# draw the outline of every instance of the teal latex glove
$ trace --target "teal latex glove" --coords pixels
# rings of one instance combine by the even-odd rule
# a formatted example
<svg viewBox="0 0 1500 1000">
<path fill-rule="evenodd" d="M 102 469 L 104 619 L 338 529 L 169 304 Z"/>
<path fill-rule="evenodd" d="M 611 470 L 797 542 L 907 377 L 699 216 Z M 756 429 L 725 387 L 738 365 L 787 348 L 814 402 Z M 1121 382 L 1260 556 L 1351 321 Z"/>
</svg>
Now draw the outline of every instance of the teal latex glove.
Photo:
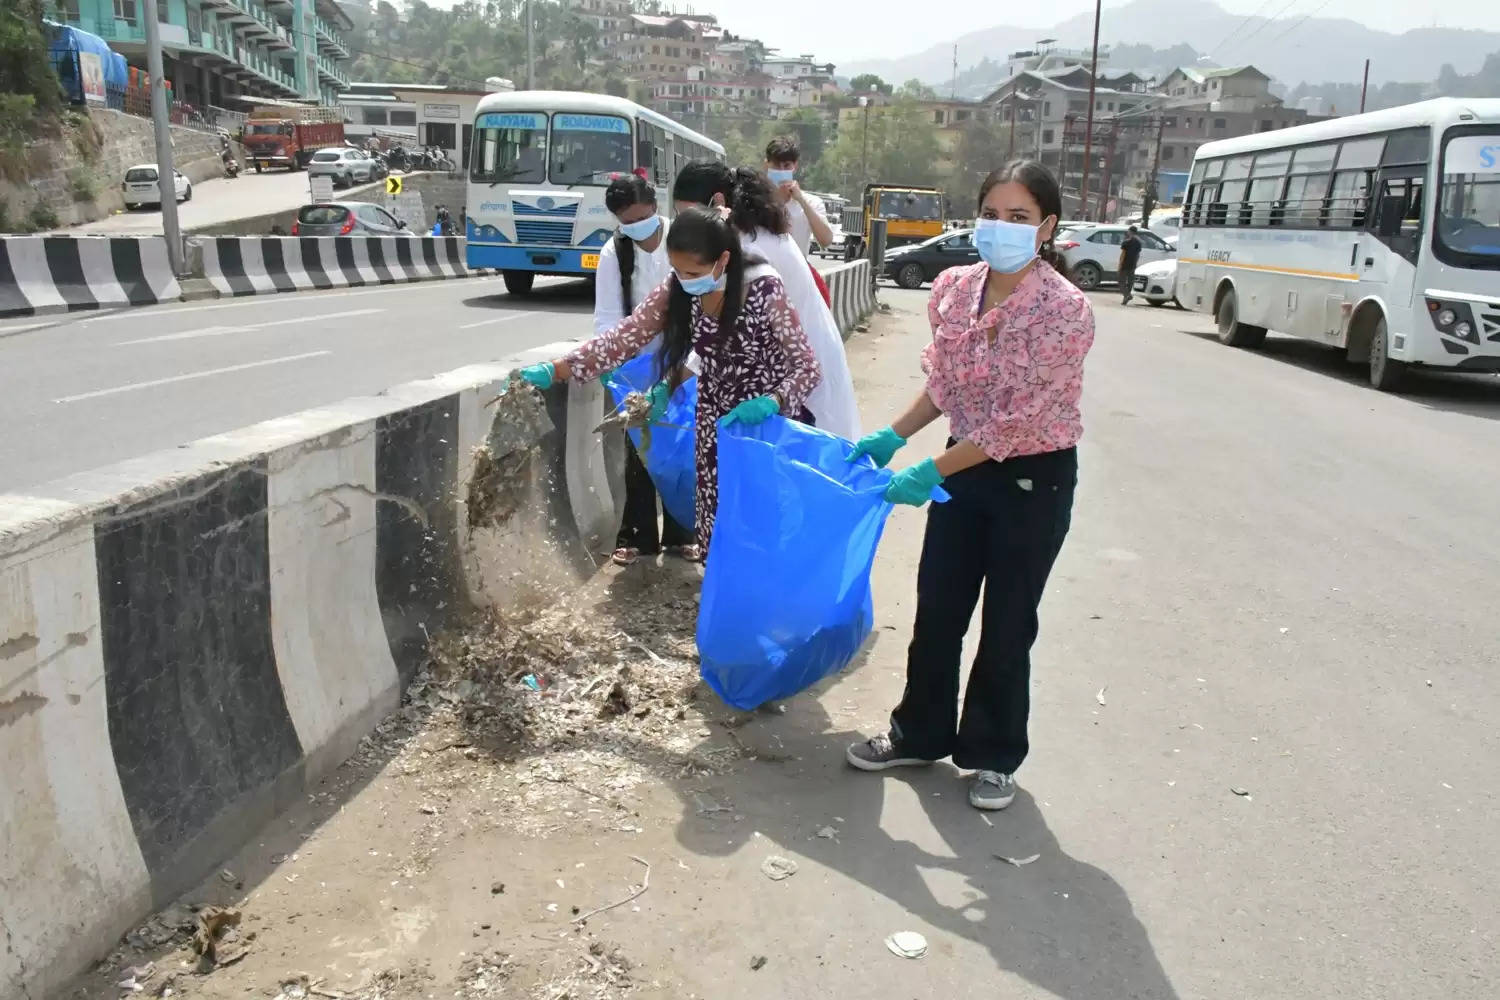
<svg viewBox="0 0 1500 1000">
<path fill-rule="evenodd" d="M 757 425 L 779 412 L 781 406 L 773 396 L 765 395 L 745 401 L 735 407 L 719 421 L 721 427 L 738 422 L 750 426 Z"/>
<path fill-rule="evenodd" d="M 884 499 L 891 504 L 902 504 L 919 507 L 930 501 L 933 489 L 945 479 L 938 470 L 933 459 L 928 458 L 895 474 L 886 488 Z"/>
<path fill-rule="evenodd" d="M 665 418 L 671 391 L 666 381 L 662 380 L 651 387 L 645 394 L 650 403 L 648 419 L 651 424 L 661 423 Z"/>
<path fill-rule="evenodd" d="M 524 381 L 537 388 L 543 390 L 549 389 L 553 386 L 554 370 L 552 363 L 548 362 L 531 365 L 521 369 L 520 376 Z"/>
<path fill-rule="evenodd" d="M 880 430 L 864 436 L 855 444 L 854 449 L 846 461 L 853 463 L 860 457 L 868 455 L 880 469 L 886 467 L 894 456 L 895 452 L 908 442 L 895 432 L 892 427 L 886 426 Z"/>
</svg>

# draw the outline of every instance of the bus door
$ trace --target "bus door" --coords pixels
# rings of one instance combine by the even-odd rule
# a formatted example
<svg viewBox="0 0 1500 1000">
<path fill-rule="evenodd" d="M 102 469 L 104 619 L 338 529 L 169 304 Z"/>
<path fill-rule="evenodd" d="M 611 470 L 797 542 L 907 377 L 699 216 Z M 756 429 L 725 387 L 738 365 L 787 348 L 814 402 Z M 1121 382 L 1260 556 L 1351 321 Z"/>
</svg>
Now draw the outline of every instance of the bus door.
<svg viewBox="0 0 1500 1000">
<path fill-rule="evenodd" d="M 1372 191 L 1365 233 L 1362 237 L 1356 269 L 1363 293 L 1368 285 L 1370 294 L 1379 291 L 1391 306 L 1409 306 L 1412 300 L 1425 220 L 1426 166 L 1421 166 L 1383 167 L 1378 174 Z"/>
</svg>

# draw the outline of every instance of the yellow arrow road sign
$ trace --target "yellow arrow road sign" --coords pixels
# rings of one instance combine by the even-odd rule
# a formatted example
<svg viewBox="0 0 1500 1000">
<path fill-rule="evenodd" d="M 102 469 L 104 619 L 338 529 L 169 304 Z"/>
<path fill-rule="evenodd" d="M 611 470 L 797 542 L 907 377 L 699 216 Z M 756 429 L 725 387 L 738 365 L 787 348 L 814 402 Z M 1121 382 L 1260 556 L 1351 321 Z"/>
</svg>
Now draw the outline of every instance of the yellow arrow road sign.
<svg viewBox="0 0 1500 1000">
<path fill-rule="evenodd" d="M 396 196 L 402 194 L 403 184 L 403 179 L 398 176 L 388 176 L 386 179 L 386 190 L 388 195 Z"/>
</svg>

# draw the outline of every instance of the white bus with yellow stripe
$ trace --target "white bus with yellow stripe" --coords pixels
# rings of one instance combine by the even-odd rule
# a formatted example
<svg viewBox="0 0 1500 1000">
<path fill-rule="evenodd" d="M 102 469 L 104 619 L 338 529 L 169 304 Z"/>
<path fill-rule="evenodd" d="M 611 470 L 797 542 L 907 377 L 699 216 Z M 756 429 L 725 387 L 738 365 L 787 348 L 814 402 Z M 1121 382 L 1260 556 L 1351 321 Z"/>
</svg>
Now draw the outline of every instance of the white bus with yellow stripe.
<svg viewBox="0 0 1500 1000">
<path fill-rule="evenodd" d="M 1374 387 L 1393 390 L 1408 371 L 1417 367 L 1500 373 L 1500 99 L 1449 98 L 1206 144 L 1197 153 L 1184 206 L 1179 251 L 1178 298 L 1185 307 L 1214 314 L 1224 344 L 1257 347 L 1270 330 L 1346 348 L 1350 360 L 1369 362 Z"/>
</svg>

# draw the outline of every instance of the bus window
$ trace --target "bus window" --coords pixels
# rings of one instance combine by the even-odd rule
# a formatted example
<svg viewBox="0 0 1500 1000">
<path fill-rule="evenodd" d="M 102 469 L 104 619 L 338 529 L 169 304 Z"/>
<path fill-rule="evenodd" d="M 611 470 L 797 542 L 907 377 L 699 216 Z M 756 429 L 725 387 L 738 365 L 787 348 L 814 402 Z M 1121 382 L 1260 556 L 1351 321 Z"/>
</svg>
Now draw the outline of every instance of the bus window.
<svg viewBox="0 0 1500 1000">
<path fill-rule="evenodd" d="M 1280 224 L 1282 215 L 1282 205 L 1279 198 L 1285 179 L 1279 176 L 1272 178 L 1259 178 L 1251 182 L 1247 199 L 1246 213 L 1241 216 L 1247 220 L 1241 224 L 1260 226 Z"/>
<path fill-rule="evenodd" d="M 1248 224 L 1250 211 L 1246 201 L 1249 182 L 1243 180 L 1225 181 L 1221 186 L 1219 200 L 1215 207 L 1218 211 L 1218 225 L 1239 226 Z"/>
<path fill-rule="evenodd" d="M 1396 132 L 1388 136 L 1386 146 L 1380 162 L 1382 166 L 1426 164 L 1430 160 L 1431 130 L 1425 126 Z"/>
<path fill-rule="evenodd" d="M 1500 268 L 1500 136 L 1492 127 L 1489 131 L 1449 136 L 1445 140 L 1438 205 L 1436 249 L 1439 257 L 1446 262 L 1466 267 Z"/>
<path fill-rule="evenodd" d="M 1423 177 L 1383 177 L 1373 215 L 1375 230 L 1378 237 L 1395 251 L 1415 262 L 1422 225 Z"/>
<path fill-rule="evenodd" d="M 1373 170 L 1357 169 L 1336 173 L 1322 212 L 1322 225 L 1328 228 L 1343 229 L 1363 228 L 1366 217 L 1369 191 Z"/>
<path fill-rule="evenodd" d="M 1305 228 L 1317 228 L 1320 224 L 1323 203 L 1329 188 L 1329 175 L 1323 174 L 1295 175 L 1289 178 L 1284 201 L 1285 211 L 1283 223 L 1286 227 Z"/>
<path fill-rule="evenodd" d="M 471 179 L 477 183 L 542 183 L 546 181 L 547 119 L 543 113 L 484 113 L 476 119 L 472 145 Z"/>
<path fill-rule="evenodd" d="M 1342 144 L 1337 163 L 1337 168 L 1340 172 L 1355 168 L 1374 167 L 1379 165 L 1386 142 L 1385 135 L 1370 138 L 1347 141 Z"/>
<path fill-rule="evenodd" d="M 565 113 L 553 115 L 553 128 L 550 155 L 550 179 L 553 184 L 570 186 L 577 185 L 607 186 L 615 176 L 630 173 L 633 168 L 632 137 L 628 120 L 620 116 Z"/>
</svg>

